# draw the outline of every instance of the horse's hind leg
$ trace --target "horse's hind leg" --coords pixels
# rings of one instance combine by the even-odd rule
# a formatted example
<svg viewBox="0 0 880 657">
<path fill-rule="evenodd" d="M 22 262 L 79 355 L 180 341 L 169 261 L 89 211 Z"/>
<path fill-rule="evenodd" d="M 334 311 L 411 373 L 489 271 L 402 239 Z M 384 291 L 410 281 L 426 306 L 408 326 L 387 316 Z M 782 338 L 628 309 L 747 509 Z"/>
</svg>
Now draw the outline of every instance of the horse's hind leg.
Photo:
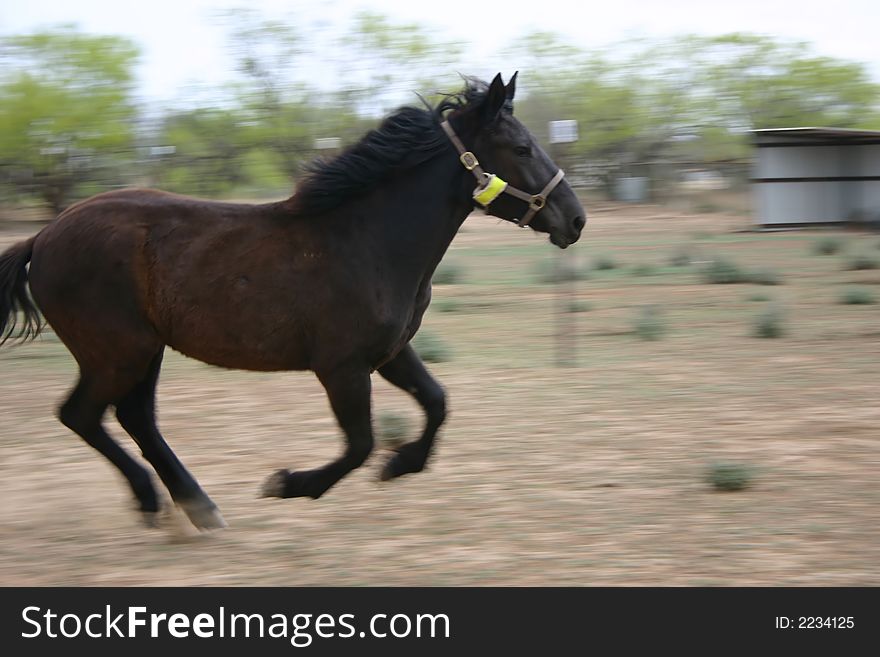
<svg viewBox="0 0 880 657">
<path fill-rule="evenodd" d="M 423 408 L 426 416 L 426 425 L 420 438 L 401 446 L 383 468 L 380 478 L 384 481 L 409 473 L 422 471 L 431 452 L 436 434 L 446 417 L 446 397 L 443 389 L 427 370 L 412 347 L 409 343 L 397 356 L 378 370 L 381 376 L 397 387 L 411 394 Z"/>
<path fill-rule="evenodd" d="M 264 484 L 263 495 L 267 497 L 309 497 L 317 499 L 349 472 L 363 464 L 373 447 L 370 407 L 371 383 L 368 368 L 340 368 L 328 373 L 318 372 L 318 377 L 325 388 L 338 422 L 346 436 L 347 443 L 343 456 L 323 467 L 313 470 L 292 472 L 281 470 L 272 475 Z"/>
<path fill-rule="evenodd" d="M 91 446 L 103 455 L 121 471 L 128 481 L 139 503 L 140 507 L 148 524 L 153 524 L 158 507 L 158 499 L 149 474 L 146 469 L 139 464 L 107 434 L 101 423 L 104 412 L 113 398 L 112 393 L 107 390 L 106 382 L 81 371 L 81 378 L 69 397 L 59 408 L 59 418 L 63 424 L 78 434 Z"/>
<path fill-rule="evenodd" d="M 225 528 L 226 524 L 212 500 L 206 495 L 192 475 L 188 472 L 165 441 L 158 429 L 155 416 L 155 391 L 164 351 L 159 351 L 151 362 L 146 376 L 116 403 L 116 416 L 122 426 L 138 444 L 144 457 L 153 466 L 175 501 L 187 515 L 192 523 L 199 529 Z"/>
</svg>

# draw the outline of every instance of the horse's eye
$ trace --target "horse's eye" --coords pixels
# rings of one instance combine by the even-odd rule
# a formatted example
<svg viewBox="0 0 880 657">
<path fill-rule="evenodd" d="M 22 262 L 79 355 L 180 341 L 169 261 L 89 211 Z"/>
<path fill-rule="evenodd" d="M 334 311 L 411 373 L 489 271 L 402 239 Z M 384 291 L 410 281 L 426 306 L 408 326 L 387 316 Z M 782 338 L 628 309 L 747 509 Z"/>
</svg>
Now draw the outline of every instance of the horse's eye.
<svg viewBox="0 0 880 657">
<path fill-rule="evenodd" d="M 530 146 L 518 146 L 514 148 L 515 154 L 520 157 L 531 157 L 532 153 Z"/>
</svg>

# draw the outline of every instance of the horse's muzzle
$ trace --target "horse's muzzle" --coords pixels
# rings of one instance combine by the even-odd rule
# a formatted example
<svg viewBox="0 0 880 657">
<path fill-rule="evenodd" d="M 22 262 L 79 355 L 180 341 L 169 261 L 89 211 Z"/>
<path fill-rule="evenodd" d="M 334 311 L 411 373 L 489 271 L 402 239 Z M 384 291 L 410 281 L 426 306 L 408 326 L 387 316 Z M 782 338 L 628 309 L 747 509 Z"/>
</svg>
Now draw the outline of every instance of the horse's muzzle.
<svg viewBox="0 0 880 657">
<path fill-rule="evenodd" d="M 577 215 L 565 229 L 567 230 L 551 231 L 550 236 L 551 243 L 560 248 L 564 249 L 577 242 L 586 223 L 586 218 L 582 215 Z"/>
</svg>

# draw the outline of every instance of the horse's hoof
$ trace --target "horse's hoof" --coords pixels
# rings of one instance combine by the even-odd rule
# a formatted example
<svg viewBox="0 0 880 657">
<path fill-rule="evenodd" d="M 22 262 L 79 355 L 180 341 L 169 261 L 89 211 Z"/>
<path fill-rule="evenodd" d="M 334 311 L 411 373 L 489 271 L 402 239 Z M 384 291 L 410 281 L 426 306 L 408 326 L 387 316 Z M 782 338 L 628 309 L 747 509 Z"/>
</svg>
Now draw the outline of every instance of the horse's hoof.
<svg viewBox="0 0 880 657">
<path fill-rule="evenodd" d="M 178 503 L 193 525 L 198 529 L 204 531 L 226 528 L 228 526 L 216 506 L 212 503 L 200 502 L 182 502 Z"/>
<path fill-rule="evenodd" d="M 287 481 L 289 475 L 289 471 L 285 469 L 281 469 L 269 476 L 263 484 L 260 497 L 264 498 L 269 497 L 281 498 L 285 497 L 285 493 Z"/>
<path fill-rule="evenodd" d="M 424 462 L 420 465 L 414 465 L 407 462 L 402 452 L 397 452 L 386 462 L 380 474 L 380 480 L 384 482 L 408 474 L 420 472 L 424 469 Z"/>
<path fill-rule="evenodd" d="M 143 524 L 149 529 L 157 529 L 160 527 L 159 516 L 159 511 L 141 511 L 141 515 Z"/>
<path fill-rule="evenodd" d="M 385 464 L 382 469 L 380 473 L 380 481 L 387 481 L 398 476 L 395 472 L 395 468 L 393 464 L 395 458 L 391 457 Z"/>
</svg>

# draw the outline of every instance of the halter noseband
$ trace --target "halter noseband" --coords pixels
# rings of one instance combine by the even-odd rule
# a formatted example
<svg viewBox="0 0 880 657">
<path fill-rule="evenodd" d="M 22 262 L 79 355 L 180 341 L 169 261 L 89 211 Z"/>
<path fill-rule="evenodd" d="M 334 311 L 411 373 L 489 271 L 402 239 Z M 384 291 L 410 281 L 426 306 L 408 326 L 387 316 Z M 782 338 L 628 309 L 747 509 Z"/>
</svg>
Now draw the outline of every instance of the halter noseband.
<svg viewBox="0 0 880 657">
<path fill-rule="evenodd" d="M 529 204 L 527 212 L 517 223 L 521 227 L 527 226 L 538 212 L 546 205 L 546 200 L 549 195 L 564 177 L 564 171 L 560 169 L 539 194 L 529 194 L 510 185 L 494 174 L 488 174 L 480 167 L 479 162 L 475 155 L 466 149 L 448 121 L 444 120 L 441 126 L 459 153 L 459 158 L 463 166 L 474 175 L 477 180 L 477 187 L 474 191 L 473 196 L 474 200 L 485 208 L 502 193 L 507 193 Z"/>
</svg>

